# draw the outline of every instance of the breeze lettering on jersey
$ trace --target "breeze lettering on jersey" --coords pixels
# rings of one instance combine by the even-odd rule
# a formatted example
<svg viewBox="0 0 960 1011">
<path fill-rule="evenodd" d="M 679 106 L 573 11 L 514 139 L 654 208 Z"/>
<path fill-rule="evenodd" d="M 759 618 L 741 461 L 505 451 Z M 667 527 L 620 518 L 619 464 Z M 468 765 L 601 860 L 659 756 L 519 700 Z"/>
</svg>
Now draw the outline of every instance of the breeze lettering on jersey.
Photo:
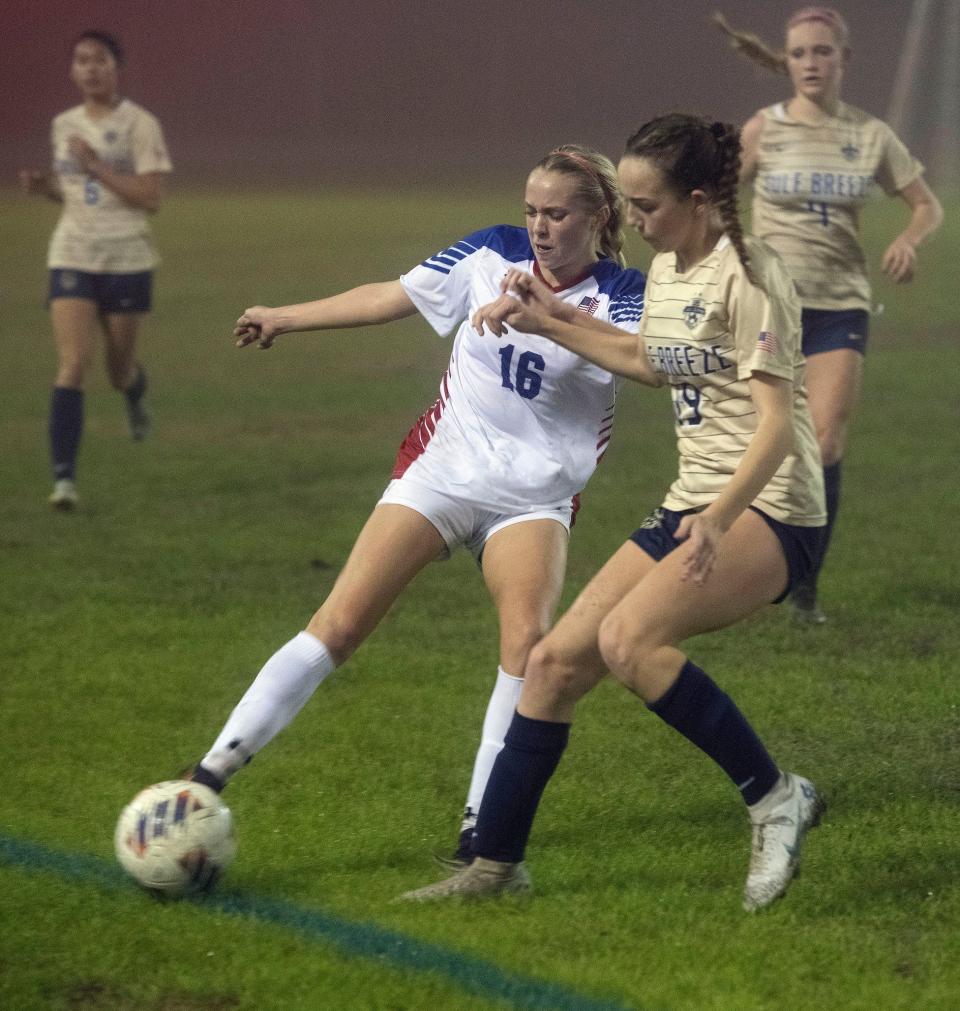
<svg viewBox="0 0 960 1011">
<path fill-rule="evenodd" d="M 873 176 L 815 171 L 810 171 L 765 173 L 761 176 L 760 185 L 765 195 L 771 197 L 797 195 L 862 199 L 870 197 L 876 186 L 876 181 Z"/>
<path fill-rule="evenodd" d="M 667 344 L 653 345 L 647 344 L 647 354 L 655 371 L 670 376 L 699 376 L 710 375 L 733 367 L 735 363 L 731 359 L 724 357 L 723 350 L 720 346 L 714 345 L 709 348 L 696 347 L 686 344 Z"/>
</svg>

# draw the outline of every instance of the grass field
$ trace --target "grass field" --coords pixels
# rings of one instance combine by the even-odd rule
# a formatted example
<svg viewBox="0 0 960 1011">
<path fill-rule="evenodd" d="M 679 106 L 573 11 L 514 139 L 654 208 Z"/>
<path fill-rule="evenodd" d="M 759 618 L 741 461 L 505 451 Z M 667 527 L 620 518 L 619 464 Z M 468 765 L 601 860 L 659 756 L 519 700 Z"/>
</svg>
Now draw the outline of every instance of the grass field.
<svg viewBox="0 0 960 1011">
<path fill-rule="evenodd" d="M 142 784 L 168 777 L 203 752 L 262 661 L 301 627 L 322 599 L 385 482 L 400 438 L 432 399 L 449 350 L 419 318 L 377 329 L 283 338 L 272 352 L 233 349 L 230 324 L 247 304 L 298 301 L 399 272 L 472 228 L 518 217 L 517 193 L 175 194 L 155 223 L 165 259 L 143 344 L 157 429 L 145 444 L 129 442 L 121 403 L 98 370 L 89 392 L 79 482 L 84 508 L 70 516 L 47 509 L 46 407 L 54 360 L 43 303 L 44 249 L 57 209 L 0 193 L 3 378 L 0 429 L 0 1007 L 14 1009 L 477 1009 L 514 1007 L 679 1009 L 852 1008 L 956 1009 L 959 1000 L 960 844 L 960 564 L 958 214 L 921 258 L 922 277 L 908 290 L 876 289 L 887 310 L 875 320 L 865 397 L 847 459 L 844 508 L 821 594 L 832 621 L 818 630 L 797 629 L 775 608 L 734 629 L 690 643 L 690 653 L 742 703 L 784 766 L 814 778 L 832 804 L 824 825 L 808 840 L 802 876 L 777 908 L 749 917 L 738 904 L 750 843 L 744 813 L 726 778 L 616 686 L 604 684 L 581 705 L 568 753 L 548 791 L 530 845 L 536 897 L 475 906 L 408 908 L 389 899 L 438 875 L 429 853 L 452 846 L 496 659 L 496 623 L 472 561 L 463 554 L 424 573 L 371 639 L 226 794 L 238 824 L 239 857 L 219 892 L 201 902 L 160 904 L 123 882 L 113 868 L 111 834 L 118 810 Z M 675 467 L 669 404 L 663 391 L 627 390 L 611 450 L 589 488 L 572 543 L 566 602 L 654 504 Z M 874 257 L 898 210 L 876 208 L 866 224 Z M 649 255 L 632 241 L 632 261 L 644 266 Z"/>
</svg>

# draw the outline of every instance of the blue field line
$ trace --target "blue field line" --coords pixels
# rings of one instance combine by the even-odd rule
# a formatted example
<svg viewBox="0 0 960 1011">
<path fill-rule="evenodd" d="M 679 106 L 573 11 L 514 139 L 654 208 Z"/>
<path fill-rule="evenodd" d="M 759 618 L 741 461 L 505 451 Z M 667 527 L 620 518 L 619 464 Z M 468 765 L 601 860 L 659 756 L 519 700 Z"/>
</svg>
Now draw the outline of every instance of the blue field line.
<svg viewBox="0 0 960 1011">
<path fill-rule="evenodd" d="M 379 965 L 389 963 L 397 968 L 439 974 L 465 991 L 488 998 L 508 1001 L 518 1008 L 560 1011 L 628 1011 L 627 1005 L 591 998 L 561 986 L 505 971 L 488 962 L 371 924 L 352 922 L 322 911 L 279 900 L 248 895 L 215 892 L 196 900 L 195 904 L 240 917 L 280 926 L 329 944 L 346 954 L 376 960 Z M 59 852 L 27 841 L 0 835 L 0 863 L 33 871 L 48 872 L 86 884 L 116 890 L 132 888 L 129 878 L 113 863 L 87 854 Z"/>
</svg>

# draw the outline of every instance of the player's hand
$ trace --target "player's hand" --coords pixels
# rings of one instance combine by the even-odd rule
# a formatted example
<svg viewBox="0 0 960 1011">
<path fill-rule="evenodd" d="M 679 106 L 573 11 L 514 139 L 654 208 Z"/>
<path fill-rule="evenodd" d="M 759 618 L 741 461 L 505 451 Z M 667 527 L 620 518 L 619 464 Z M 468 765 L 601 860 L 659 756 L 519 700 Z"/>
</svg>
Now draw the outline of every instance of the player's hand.
<svg viewBox="0 0 960 1011">
<path fill-rule="evenodd" d="M 917 258 L 916 249 L 910 241 L 902 236 L 897 236 L 884 253 L 881 263 L 882 270 L 894 283 L 906 283 L 912 280 L 915 270 Z"/>
<path fill-rule="evenodd" d="M 681 581 L 691 580 L 697 585 L 703 585 L 712 570 L 724 530 L 706 513 L 692 513 L 683 517 L 674 536 L 677 540 L 686 542 Z"/>
<path fill-rule="evenodd" d="M 20 170 L 18 174 L 19 183 L 24 192 L 33 195 L 46 195 L 49 190 L 49 178 L 47 173 L 33 170 Z"/>
<path fill-rule="evenodd" d="M 542 315 L 569 322 L 574 318 L 575 308 L 568 303 L 556 297 L 545 283 L 528 272 L 514 268 L 509 270 L 501 282 L 501 290 L 505 293 L 516 297 L 526 306 Z"/>
<path fill-rule="evenodd" d="M 511 295 L 503 294 L 494 301 L 479 308 L 471 318 L 471 322 L 477 333 L 482 336 L 485 328 L 497 337 L 503 336 L 508 326 L 518 331 L 527 333 L 538 332 L 542 327 L 543 317 Z"/>
<path fill-rule="evenodd" d="M 68 138 L 67 145 L 67 149 L 70 155 L 77 160 L 83 170 L 87 173 L 100 159 L 96 151 L 82 138 L 76 135 L 74 135 Z"/>
<path fill-rule="evenodd" d="M 261 349 L 267 349 L 272 346 L 276 337 L 283 332 L 278 323 L 276 310 L 262 306 L 255 306 L 245 310 L 243 314 L 238 318 L 234 331 L 237 347 L 244 347 L 256 342 Z"/>
</svg>

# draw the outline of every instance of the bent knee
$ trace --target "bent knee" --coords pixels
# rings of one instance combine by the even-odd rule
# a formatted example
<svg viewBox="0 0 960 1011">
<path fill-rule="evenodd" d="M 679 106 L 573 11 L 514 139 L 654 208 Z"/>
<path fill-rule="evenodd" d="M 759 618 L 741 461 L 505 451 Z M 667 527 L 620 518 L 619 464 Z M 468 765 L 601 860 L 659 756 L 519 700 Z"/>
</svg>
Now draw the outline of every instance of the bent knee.
<svg viewBox="0 0 960 1011">
<path fill-rule="evenodd" d="M 608 615 L 601 624 L 598 635 L 598 648 L 606 665 L 617 679 L 631 686 L 638 674 L 642 674 L 648 667 L 655 651 L 660 644 L 655 637 L 653 628 L 627 620 L 622 615 Z"/>
<path fill-rule="evenodd" d="M 521 674 L 525 671 L 533 650 L 546 634 L 549 628 L 546 622 L 533 620 L 516 623 L 512 622 L 501 629 L 501 662 L 504 669 L 511 673 Z"/>
<path fill-rule="evenodd" d="M 531 650 L 525 671 L 525 692 L 534 693 L 538 698 L 555 703 L 575 701 L 591 689 L 599 678 L 545 640 L 540 642 Z"/>
</svg>

